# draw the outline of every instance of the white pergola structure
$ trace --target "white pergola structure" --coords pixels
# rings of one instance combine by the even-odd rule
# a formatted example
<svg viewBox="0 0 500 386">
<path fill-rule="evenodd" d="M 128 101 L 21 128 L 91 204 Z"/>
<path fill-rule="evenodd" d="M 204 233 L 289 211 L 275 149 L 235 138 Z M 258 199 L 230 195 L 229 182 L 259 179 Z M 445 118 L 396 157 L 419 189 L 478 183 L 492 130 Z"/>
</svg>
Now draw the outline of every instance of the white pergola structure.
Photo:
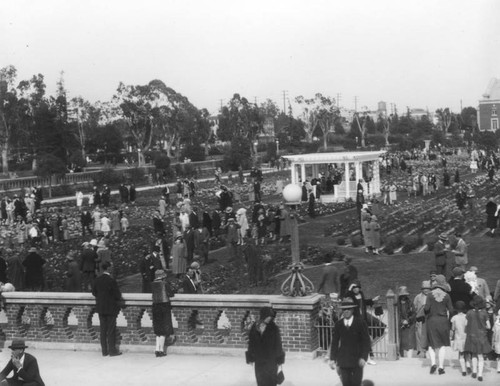
<svg viewBox="0 0 500 386">
<path fill-rule="evenodd" d="M 335 202 L 344 201 L 350 198 L 355 199 L 357 191 L 357 183 L 362 178 L 365 195 L 374 196 L 380 196 L 380 176 L 379 171 L 380 157 L 386 151 L 360 151 L 358 152 L 346 152 L 318 153 L 282 156 L 291 162 L 291 180 L 293 184 L 301 185 L 302 182 L 317 177 L 321 171 L 328 175 L 329 164 L 338 169 L 342 175 L 342 180 L 340 184 L 334 185 L 334 194 L 321 193 L 321 202 Z M 370 172 L 371 180 L 368 182 L 363 180 L 363 167 Z"/>
</svg>

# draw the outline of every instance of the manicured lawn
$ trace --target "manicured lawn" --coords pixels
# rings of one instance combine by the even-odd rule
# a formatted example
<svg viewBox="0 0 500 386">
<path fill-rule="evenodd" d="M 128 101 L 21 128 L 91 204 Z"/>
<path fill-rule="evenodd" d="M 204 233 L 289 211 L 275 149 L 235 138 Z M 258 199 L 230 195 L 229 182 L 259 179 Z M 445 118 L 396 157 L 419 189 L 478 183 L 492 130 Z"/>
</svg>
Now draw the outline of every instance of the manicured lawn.
<svg viewBox="0 0 500 386">
<path fill-rule="evenodd" d="M 429 273 L 434 267 L 434 256 L 432 252 L 416 253 L 393 255 L 370 256 L 365 254 L 361 248 L 342 248 L 345 254 L 353 257 L 353 264 L 358 270 L 359 276 L 365 295 L 371 297 L 378 295 L 384 296 L 390 288 L 397 292 L 398 286 L 406 285 L 413 297 L 420 291 L 421 280 L 428 280 Z M 469 266 L 474 265 L 478 267 L 480 276 L 486 280 L 493 293 L 497 282 L 500 278 L 500 258 L 499 254 L 500 238 L 480 237 L 464 237 L 469 245 Z M 316 267 L 306 270 L 306 276 L 317 285 L 320 279 L 322 267 Z M 454 265 L 453 256 L 448 261 L 448 278 Z M 343 267 L 344 262 L 335 262 L 340 271 Z"/>
</svg>

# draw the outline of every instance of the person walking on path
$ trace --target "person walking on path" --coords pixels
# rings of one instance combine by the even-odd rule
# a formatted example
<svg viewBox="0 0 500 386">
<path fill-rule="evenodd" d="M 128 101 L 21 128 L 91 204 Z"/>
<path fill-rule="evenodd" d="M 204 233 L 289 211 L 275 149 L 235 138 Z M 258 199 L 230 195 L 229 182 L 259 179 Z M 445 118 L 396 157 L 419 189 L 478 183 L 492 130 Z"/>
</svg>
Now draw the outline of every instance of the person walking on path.
<svg viewBox="0 0 500 386">
<path fill-rule="evenodd" d="M 156 336 L 156 340 L 155 357 L 161 357 L 166 356 L 165 343 L 168 336 L 171 345 L 175 340 L 174 331 L 172 321 L 171 307 L 170 298 L 174 296 L 174 293 L 170 284 L 167 280 L 167 276 L 163 270 L 155 270 L 155 278 L 151 285 L 152 289 L 152 305 L 153 327 L 153 331 Z"/>
<path fill-rule="evenodd" d="M 469 310 L 469 305 L 472 299 L 472 289 L 470 285 L 464 280 L 464 275 L 465 271 L 460 267 L 455 267 L 452 271 L 453 276 L 448 282 L 450 286 L 449 294 L 453 305 L 460 301 L 464 303 L 465 310 Z"/>
<path fill-rule="evenodd" d="M 92 293 L 96 300 L 96 311 L 99 315 L 100 329 L 100 341 L 103 356 L 117 356 L 122 354 L 116 346 L 116 320 L 123 302 L 122 295 L 118 287 L 116 280 L 111 277 L 109 271 L 110 264 L 106 262 L 101 265 L 103 273 L 95 280 Z"/>
<path fill-rule="evenodd" d="M 345 263 L 342 274 L 340 276 L 340 297 L 344 297 L 353 281 L 358 278 L 358 273 L 357 268 L 352 264 L 352 258 L 347 255 L 344 259 L 344 263 Z"/>
<path fill-rule="evenodd" d="M 404 357 L 405 351 L 414 350 L 415 348 L 415 312 L 412 303 L 409 298 L 410 294 L 406 286 L 400 286 L 398 293 L 398 300 L 397 307 L 398 307 L 400 326 L 399 324 L 400 344 L 399 351 L 401 357 Z"/>
<path fill-rule="evenodd" d="M 278 369 L 285 361 L 285 353 L 283 349 L 280 331 L 274 320 L 276 313 L 271 307 L 264 307 L 260 309 L 260 317 L 252 326 L 249 333 L 248 350 L 246 353 L 246 360 L 247 364 L 254 364 L 257 386 L 276 386 Z"/>
<path fill-rule="evenodd" d="M 336 267 L 331 263 L 326 263 L 324 269 L 323 267 L 321 279 L 318 288 L 318 293 L 322 293 L 333 298 L 338 297 L 340 289 L 340 280 L 339 273 Z"/>
<path fill-rule="evenodd" d="M 345 299 L 339 307 L 342 311 L 342 318 L 335 323 L 330 351 L 330 359 L 329 364 L 332 370 L 336 369 L 343 386 L 356 386 L 361 385 L 363 374 L 363 370 L 368 358 L 371 344 L 367 326 L 362 318 L 354 315 L 354 311 L 358 306 L 350 299 Z"/>
<path fill-rule="evenodd" d="M 349 287 L 349 289 L 344 296 L 353 300 L 358 307 L 353 311 L 355 316 L 360 316 L 367 325 L 369 324 L 369 318 L 371 321 L 370 325 L 374 326 L 374 320 L 376 324 L 377 319 L 371 317 L 373 316 L 367 312 L 367 307 L 372 307 L 376 305 L 379 300 L 380 296 L 378 295 L 373 298 L 366 298 L 361 288 L 361 284 L 359 280 L 355 279 Z M 370 357 L 366 364 L 375 365 L 376 363 L 373 359 L 373 353 L 370 347 Z M 372 332 L 376 332 L 376 330 L 372 330 Z M 372 335 L 373 339 L 376 336 Z"/>
<path fill-rule="evenodd" d="M 457 301 L 455 304 L 455 310 L 458 313 L 451 318 L 451 333 L 452 337 L 451 341 L 452 349 L 458 351 L 459 357 L 459 362 L 463 376 L 467 376 L 467 369 L 471 370 L 470 369 L 470 359 L 468 353 L 465 352 L 464 349 L 466 337 L 466 326 L 467 322 L 465 312 L 465 303 L 462 301 Z"/>
<path fill-rule="evenodd" d="M 484 360 L 484 356 L 490 353 L 492 349 L 487 337 L 487 330 L 490 329 L 490 324 L 487 312 L 486 311 L 486 302 L 482 297 L 476 295 L 471 302 L 472 309 L 468 311 L 466 316 L 467 322 L 466 329 L 465 331 L 467 335 L 465 343 L 464 350 L 472 354 L 472 378 L 476 378 L 480 381 L 483 381 Z"/>
<path fill-rule="evenodd" d="M 495 319 L 492 330 L 493 332 L 492 339 L 492 343 L 493 349 L 496 355 L 497 365 L 497 373 L 500 373 L 500 310 L 498 310 Z"/>
<path fill-rule="evenodd" d="M 421 292 L 417 295 L 415 297 L 413 301 L 413 306 L 415 313 L 415 347 L 417 351 L 417 356 L 421 355 L 425 358 L 425 353 L 427 349 L 426 327 L 425 320 L 425 315 L 424 308 L 426 303 L 427 297 L 431 290 L 431 285 L 430 281 L 422 281 L 421 288 Z"/>
<path fill-rule="evenodd" d="M 430 374 L 434 374 L 438 368 L 436 365 L 436 351 L 438 352 L 439 374 L 445 374 L 444 366 L 445 354 L 445 348 L 450 345 L 450 336 L 449 317 L 453 311 L 451 299 L 447 292 L 451 289 L 443 275 L 436 275 L 434 284 L 433 284 L 431 293 L 428 295 L 424 309 L 427 315 L 427 333 L 428 349 L 431 361 Z"/>
</svg>

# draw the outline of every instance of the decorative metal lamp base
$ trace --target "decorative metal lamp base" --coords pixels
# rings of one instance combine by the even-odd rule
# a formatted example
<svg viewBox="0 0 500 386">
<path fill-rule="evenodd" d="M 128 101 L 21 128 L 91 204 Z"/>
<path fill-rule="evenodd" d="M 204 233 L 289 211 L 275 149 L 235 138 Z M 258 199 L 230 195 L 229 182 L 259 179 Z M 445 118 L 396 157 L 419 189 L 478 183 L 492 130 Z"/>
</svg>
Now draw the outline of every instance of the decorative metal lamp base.
<svg viewBox="0 0 500 386">
<path fill-rule="evenodd" d="M 289 277 L 285 280 L 281 286 L 281 291 L 283 295 L 296 297 L 297 296 L 303 296 L 310 295 L 314 290 L 314 286 L 312 282 L 305 276 L 302 273 L 304 266 L 301 262 L 292 264 L 289 268 L 291 269 L 291 273 Z"/>
</svg>

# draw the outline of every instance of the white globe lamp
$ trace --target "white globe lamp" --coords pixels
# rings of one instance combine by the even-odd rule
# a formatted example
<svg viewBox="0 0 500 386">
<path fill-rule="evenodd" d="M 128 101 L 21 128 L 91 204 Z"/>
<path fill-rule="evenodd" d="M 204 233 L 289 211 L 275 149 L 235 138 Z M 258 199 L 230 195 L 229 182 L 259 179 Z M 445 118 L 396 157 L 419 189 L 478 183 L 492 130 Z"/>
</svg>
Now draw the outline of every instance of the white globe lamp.
<svg viewBox="0 0 500 386">
<path fill-rule="evenodd" d="M 299 186 L 295 184 L 288 184 L 283 190 L 282 194 L 284 199 L 288 205 L 297 205 L 301 203 L 302 192 L 302 188 Z"/>
</svg>

